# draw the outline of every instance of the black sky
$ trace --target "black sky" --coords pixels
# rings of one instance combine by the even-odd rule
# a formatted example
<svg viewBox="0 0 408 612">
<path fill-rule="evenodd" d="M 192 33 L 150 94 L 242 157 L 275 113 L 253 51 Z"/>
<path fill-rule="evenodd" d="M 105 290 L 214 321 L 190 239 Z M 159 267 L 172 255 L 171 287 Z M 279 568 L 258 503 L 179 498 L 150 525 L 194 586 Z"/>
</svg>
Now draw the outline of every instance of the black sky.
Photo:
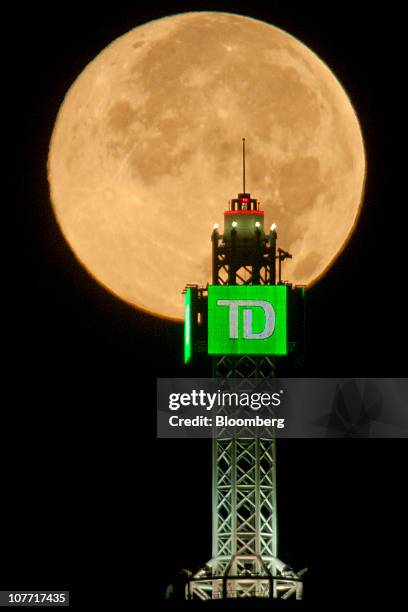
<svg viewBox="0 0 408 612">
<path fill-rule="evenodd" d="M 92 589 L 107 588 L 109 601 L 128 601 L 137 575 L 153 598 L 177 570 L 207 561 L 210 555 L 210 449 L 208 441 L 155 441 L 155 378 L 183 375 L 181 325 L 160 320 L 132 309 L 97 285 L 77 262 L 58 229 L 50 207 L 45 169 L 48 145 L 56 113 L 70 84 L 92 58 L 117 36 L 151 19 L 188 10 L 225 10 L 263 19 L 299 38 L 329 65 L 348 93 L 360 120 L 366 147 L 368 169 L 365 202 L 354 236 L 328 274 L 309 291 L 307 328 L 308 354 L 306 376 L 399 377 L 406 374 L 405 225 L 405 159 L 402 130 L 405 118 L 402 14 L 396 2 L 376 7 L 367 3 L 269 2 L 266 9 L 259 2 L 243 3 L 90 3 L 9 8 L 4 23 L 10 51 L 4 68 L 11 86 L 11 119 L 3 118 L 17 152 L 16 163 L 5 173 L 12 186 L 3 199 L 4 290 L 4 375 L 1 457 L 2 473 L 0 583 L 1 588 L 72 588 L 75 606 L 91 599 Z M 346 598 L 350 592 L 362 598 L 356 579 L 362 577 L 366 589 L 377 596 L 388 593 L 393 601 L 401 601 L 396 583 L 388 590 L 378 577 L 397 574 L 406 564 L 402 549 L 407 525 L 403 499 L 407 471 L 406 442 L 399 440 L 286 440 L 279 445 L 278 490 L 281 556 L 298 568 L 309 565 L 308 601 Z"/>
</svg>

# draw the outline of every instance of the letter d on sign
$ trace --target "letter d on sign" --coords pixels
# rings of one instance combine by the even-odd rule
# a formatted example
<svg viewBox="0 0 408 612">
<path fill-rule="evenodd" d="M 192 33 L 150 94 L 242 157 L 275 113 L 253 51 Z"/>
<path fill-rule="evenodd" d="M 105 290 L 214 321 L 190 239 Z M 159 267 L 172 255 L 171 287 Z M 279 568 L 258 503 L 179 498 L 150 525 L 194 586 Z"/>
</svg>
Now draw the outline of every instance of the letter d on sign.
<svg viewBox="0 0 408 612">
<path fill-rule="evenodd" d="M 275 311 L 272 305 L 266 301 L 252 301 L 252 307 L 259 307 L 263 308 L 265 315 L 265 326 L 263 331 L 255 333 L 254 334 L 252 324 L 253 318 L 253 309 L 244 309 L 244 338 L 249 339 L 264 339 L 271 336 L 275 328 Z"/>
</svg>

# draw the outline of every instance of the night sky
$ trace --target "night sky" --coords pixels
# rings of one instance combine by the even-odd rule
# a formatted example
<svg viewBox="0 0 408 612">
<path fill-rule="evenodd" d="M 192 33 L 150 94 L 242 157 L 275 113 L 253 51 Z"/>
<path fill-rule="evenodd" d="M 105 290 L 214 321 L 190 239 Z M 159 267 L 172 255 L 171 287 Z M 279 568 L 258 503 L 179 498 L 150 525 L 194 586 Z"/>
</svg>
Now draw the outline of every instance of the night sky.
<svg viewBox="0 0 408 612">
<path fill-rule="evenodd" d="M 50 208 L 46 172 L 48 145 L 57 111 L 69 86 L 89 61 L 117 36 L 146 21 L 187 10 L 228 10 L 268 21 L 300 39 L 327 63 L 347 91 L 360 120 L 366 147 L 368 173 L 364 206 L 354 235 L 329 272 L 308 293 L 306 376 L 399 377 L 406 375 L 405 210 L 406 157 L 402 129 L 406 122 L 406 104 L 402 88 L 404 82 L 402 17 L 396 3 L 375 7 L 361 3 L 269 2 L 266 9 L 259 3 L 107 3 L 70 3 L 9 9 L 2 23 L 11 43 L 4 67 L 10 86 L 11 117 L 4 115 L 4 130 L 11 133 L 16 164 L 4 164 L 3 181 L 12 185 L 3 197 L 3 302 L 7 307 L 3 322 L 3 396 L 1 426 L 1 493 L 0 582 L 1 589 L 71 589 L 74 606 L 81 607 L 87 602 L 131 603 L 138 582 L 146 596 L 156 599 L 178 569 L 198 567 L 211 556 L 211 448 L 208 440 L 155 440 L 155 378 L 187 375 L 182 364 L 182 326 L 138 312 L 104 290 L 82 268 L 63 239 Z M 387 596 L 394 602 L 402 601 L 398 575 L 406 566 L 406 501 L 407 446 L 404 440 L 281 440 L 278 449 L 278 497 L 280 556 L 296 568 L 310 567 L 304 592 L 308 602 Z"/>
</svg>

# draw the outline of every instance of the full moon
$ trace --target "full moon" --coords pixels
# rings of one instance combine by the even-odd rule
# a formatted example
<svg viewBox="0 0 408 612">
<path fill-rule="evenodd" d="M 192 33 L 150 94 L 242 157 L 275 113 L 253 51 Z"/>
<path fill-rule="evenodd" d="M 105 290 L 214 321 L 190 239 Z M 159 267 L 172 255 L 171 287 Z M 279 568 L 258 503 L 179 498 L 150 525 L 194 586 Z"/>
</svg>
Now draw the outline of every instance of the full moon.
<svg viewBox="0 0 408 612">
<path fill-rule="evenodd" d="M 51 138 L 48 161 L 48 176 L 52 205 L 61 230 L 77 258 L 95 279 L 118 297 L 154 315 L 176 319 L 183 317 L 181 293 L 186 283 L 206 284 L 211 281 L 211 234 L 214 223 L 222 224 L 228 201 L 242 191 L 241 138 L 246 137 L 246 190 L 261 201 L 266 224 L 277 223 L 279 245 L 294 256 L 284 267 L 284 278 L 292 283 L 309 285 L 322 275 L 345 246 L 357 220 L 363 196 L 365 176 L 365 152 L 359 123 L 349 98 L 332 72 L 310 49 L 289 34 L 266 23 L 232 13 L 194 12 L 162 18 L 137 27 L 114 41 L 86 66 L 68 91 L 58 113 Z"/>
</svg>

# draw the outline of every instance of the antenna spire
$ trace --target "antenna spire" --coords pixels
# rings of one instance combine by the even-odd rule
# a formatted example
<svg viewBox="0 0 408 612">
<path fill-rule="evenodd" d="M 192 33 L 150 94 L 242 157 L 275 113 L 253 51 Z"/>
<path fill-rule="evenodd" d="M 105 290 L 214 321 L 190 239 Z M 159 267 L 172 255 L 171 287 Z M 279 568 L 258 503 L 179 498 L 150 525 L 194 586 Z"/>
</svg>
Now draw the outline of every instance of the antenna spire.
<svg viewBox="0 0 408 612">
<path fill-rule="evenodd" d="M 242 138 L 243 144 L 243 193 L 245 193 L 245 138 Z"/>
</svg>

